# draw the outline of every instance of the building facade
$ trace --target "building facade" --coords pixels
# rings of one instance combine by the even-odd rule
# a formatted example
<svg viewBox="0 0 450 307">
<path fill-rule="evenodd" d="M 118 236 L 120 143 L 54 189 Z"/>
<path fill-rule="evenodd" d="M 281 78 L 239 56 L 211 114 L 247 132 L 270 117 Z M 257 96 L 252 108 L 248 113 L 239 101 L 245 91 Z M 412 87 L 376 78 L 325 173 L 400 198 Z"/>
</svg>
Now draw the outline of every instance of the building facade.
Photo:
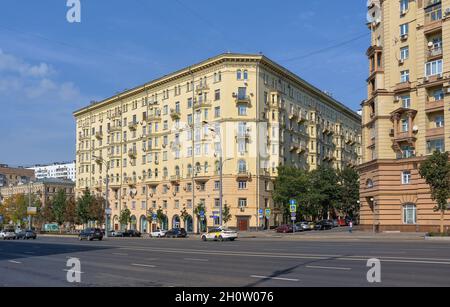
<svg viewBox="0 0 450 307">
<path fill-rule="evenodd" d="M 45 206 L 57 193 L 61 189 L 65 190 L 67 197 L 71 197 L 75 195 L 75 184 L 72 180 L 52 179 L 42 179 L 40 180 L 34 181 L 22 184 L 22 183 L 16 185 L 4 187 L 0 187 L 0 204 L 12 196 L 20 194 L 28 195 L 30 193 L 38 196 L 41 202 L 42 206 Z"/>
<path fill-rule="evenodd" d="M 5 164 L 0 164 L 0 188 L 3 187 L 15 186 L 15 185 L 27 183 L 35 179 L 35 174 L 33 170 L 22 168 L 12 168 Z"/>
<path fill-rule="evenodd" d="M 75 161 L 73 162 L 69 162 L 55 163 L 47 165 L 37 165 L 27 168 L 33 170 L 37 179 L 53 178 L 58 179 L 66 179 L 71 180 L 75 182 L 76 178 L 76 170 Z"/>
<path fill-rule="evenodd" d="M 378 230 L 427 231 L 435 231 L 439 229 L 440 213 L 433 211 L 436 205 L 431 199 L 429 186 L 421 179 L 418 171 L 421 161 L 437 150 L 443 152 L 450 149 L 449 139 L 450 131 L 446 126 L 446 119 L 449 115 L 450 71 L 450 0 L 427 0 L 407 1 L 390 0 L 378 1 L 369 1 L 368 25 L 371 32 L 371 45 L 367 52 L 369 60 L 368 99 L 363 102 L 363 163 L 359 169 L 361 173 L 361 223 L 364 228 Z M 450 213 L 445 216 L 445 224 L 450 226 Z"/>
<path fill-rule="evenodd" d="M 286 164 L 311 170 L 325 163 L 338 168 L 357 166 L 361 158 L 360 116 L 289 71 L 262 55 L 223 54 L 122 93 L 100 102 L 94 103 L 74 113 L 77 122 L 76 183 L 78 196 L 87 188 L 95 193 L 105 195 L 107 172 L 109 176 L 109 205 L 112 210 L 111 227 L 118 230 L 120 213 L 125 207 L 132 211 L 132 227 L 145 232 L 157 226 L 147 224 L 146 217 L 160 210 L 164 215 L 162 228 L 184 227 L 189 231 L 197 231 L 200 225 L 214 226 L 219 223 L 218 215 L 220 204 L 220 156 L 223 156 L 223 205 L 230 208 L 231 220 L 226 223 L 228 227 L 243 230 L 280 224 L 283 218 L 281 210 L 272 201 L 273 180 L 277 175 L 277 166 Z M 200 203 L 205 205 L 205 219 L 198 222 L 195 209 Z M 271 208 L 271 215 L 260 219 L 260 211 Z"/>
</svg>

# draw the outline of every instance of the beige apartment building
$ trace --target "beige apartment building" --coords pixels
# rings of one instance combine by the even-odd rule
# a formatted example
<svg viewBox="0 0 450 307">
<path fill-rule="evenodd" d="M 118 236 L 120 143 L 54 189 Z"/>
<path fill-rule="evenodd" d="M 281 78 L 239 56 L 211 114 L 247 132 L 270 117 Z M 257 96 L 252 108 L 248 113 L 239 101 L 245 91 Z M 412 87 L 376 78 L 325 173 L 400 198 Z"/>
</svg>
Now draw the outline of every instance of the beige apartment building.
<svg viewBox="0 0 450 307">
<path fill-rule="evenodd" d="M 76 138 L 76 187 L 79 196 L 86 187 L 96 194 L 105 194 L 107 171 L 109 176 L 109 205 L 112 211 L 110 228 L 120 229 L 119 218 L 121 210 L 128 208 L 133 213 L 130 227 L 146 232 L 158 226 L 164 228 L 183 227 L 190 231 L 198 231 L 199 225 L 211 227 L 219 224 L 220 190 L 220 169 L 219 156 L 223 156 L 223 206 L 229 206 L 232 219 L 226 223 L 228 227 L 243 230 L 272 226 L 283 222 L 283 214 L 271 198 L 278 165 L 287 164 L 312 170 L 324 163 L 337 168 L 354 167 L 361 161 L 360 116 L 329 96 L 263 55 L 227 54 L 217 56 L 90 105 L 74 113 L 77 123 Z M 166 218 L 162 225 L 148 224 L 146 217 L 161 209 Z M 194 212 L 200 202 L 206 206 L 205 218 L 199 222 Z M 269 217 L 260 217 L 260 210 L 272 209 Z"/>
<path fill-rule="evenodd" d="M 420 177 L 418 170 L 421 161 L 436 150 L 443 151 L 450 149 L 449 139 L 450 131 L 446 126 L 446 120 L 449 116 L 450 68 L 450 0 L 419 0 L 415 1 L 401 0 L 392 0 L 378 1 L 369 1 L 368 25 L 371 31 L 371 45 L 367 52 L 370 64 L 368 83 L 368 99 L 363 102 L 363 164 L 359 167 L 361 174 L 361 224 L 368 229 L 381 230 L 424 231 L 439 230 L 440 214 L 433 211 L 435 204 L 430 197 L 430 189 Z M 446 225 L 450 225 L 450 214 L 446 214 Z"/>
</svg>

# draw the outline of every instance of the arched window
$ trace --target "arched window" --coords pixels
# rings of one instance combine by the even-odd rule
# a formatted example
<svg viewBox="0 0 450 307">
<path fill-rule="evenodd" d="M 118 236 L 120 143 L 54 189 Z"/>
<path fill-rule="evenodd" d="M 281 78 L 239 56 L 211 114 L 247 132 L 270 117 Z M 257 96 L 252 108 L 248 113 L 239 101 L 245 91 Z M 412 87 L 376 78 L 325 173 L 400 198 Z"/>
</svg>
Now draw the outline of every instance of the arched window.
<svg viewBox="0 0 450 307">
<path fill-rule="evenodd" d="M 192 175 L 192 165 L 190 164 L 188 164 L 187 169 L 188 175 Z"/>
<path fill-rule="evenodd" d="M 204 165 L 204 171 L 206 174 L 209 170 L 209 166 L 208 162 L 205 162 Z"/>
<path fill-rule="evenodd" d="M 220 162 L 219 161 L 215 161 L 214 168 L 214 169 L 217 174 L 220 170 Z"/>
<path fill-rule="evenodd" d="M 238 167 L 239 173 L 246 173 L 247 171 L 246 161 L 244 160 L 240 160 L 238 163 Z"/>
<path fill-rule="evenodd" d="M 197 162 L 195 167 L 196 173 L 200 173 L 201 171 L 201 164 L 198 162 Z"/>
<path fill-rule="evenodd" d="M 403 223 L 409 225 L 415 225 L 417 222 L 417 209 L 415 204 L 405 204 L 403 207 Z"/>
<path fill-rule="evenodd" d="M 137 178 L 136 176 L 136 172 L 133 172 L 132 176 L 133 176 L 132 178 L 135 182 Z"/>
<path fill-rule="evenodd" d="M 168 171 L 167 167 L 164 167 L 163 170 L 163 176 L 166 177 L 168 176 Z"/>
<path fill-rule="evenodd" d="M 246 70 L 244 70 L 244 75 L 243 73 L 244 79 L 244 80 L 248 80 L 248 71 Z"/>
<path fill-rule="evenodd" d="M 123 181 L 125 181 L 127 177 L 127 173 L 123 173 Z"/>
<path fill-rule="evenodd" d="M 152 170 L 150 169 L 148 169 L 148 178 L 152 178 Z"/>
<path fill-rule="evenodd" d="M 220 71 L 219 70 L 218 79 L 219 83 L 222 79 L 222 75 Z"/>
<path fill-rule="evenodd" d="M 143 180 L 145 180 L 147 176 L 147 172 L 144 170 L 143 169 L 142 176 Z"/>
<path fill-rule="evenodd" d="M 180 170 L 179 166 L 176 166 L 175 169 L 175 174 L 176 176 L 180 176 Z"/>
<path fill-rule="evenodd" d="M 372 179 L 368 179 L 366 182 L 366 187 L 369 188 L 373 188 L 374 186 Z"/>
<path fill-rule="evenodd" d="M 119 174 L 116 174 L 116 182 L 119 183 L 120 182 L 120 178 Z"/>
<path fill-rule="evenodd" d="M 158 168 L 156 168 L 154 172 L 155 176 L 155 178 L 158 178 Z"/>
<path fill-rule="evenodd" d="M 237 70 L 237 80 L 241 80 L 242 78 L 242 71 L 241 70 Z"/>
</svg>

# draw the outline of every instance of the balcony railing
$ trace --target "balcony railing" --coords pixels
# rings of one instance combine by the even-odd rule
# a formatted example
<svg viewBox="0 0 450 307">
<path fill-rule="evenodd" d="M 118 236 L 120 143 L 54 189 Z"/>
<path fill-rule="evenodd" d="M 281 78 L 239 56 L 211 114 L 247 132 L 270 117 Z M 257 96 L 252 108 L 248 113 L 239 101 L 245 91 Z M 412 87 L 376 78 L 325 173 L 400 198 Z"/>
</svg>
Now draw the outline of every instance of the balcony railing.
<svg viewBox="0 0 450 307">
<path fill-rule="evenodd" d="M 429 52 L 427 54 L 429 59 L 430 58 L 441 56 L 443 53 L 443 51 L 442 47 L 437 47 L 433 48 L 427 51 Z"/>
<path fill-rule="evenodd" d="M 130 149 L 128 152 L 128 156 L 133 159 L 136 159 L 137 154 L 136 150 Z"/>
<path fill-rule="evenodd" d="M 131 122 L 128 124 L 128 128 L 131 130 L 136 130 L 137 128 L 137 124 L 139 123 L 135 122 Z"/>
<path fill-rule="evenodd" d="M 171 113 L 170 114 L 173 120 L 174 119 L 179 119 L 181 118 L 181 114 L 180 110 L 176 109 L 171 109 Z"/>
<path fill-rule="evenodd" d="M 237 105 L 238 104 L 245 103 L 250 104 L 251 100 L 250 96 L 248 95 L 236 95 L 235 97 Z"/>
<path fill-rule="evenodd" d="M 201 84 L 196 86 L 196 91 L 198 92 L 205 91 L 209 90 L 209 86 L 206 84 Z"/>
</svg>

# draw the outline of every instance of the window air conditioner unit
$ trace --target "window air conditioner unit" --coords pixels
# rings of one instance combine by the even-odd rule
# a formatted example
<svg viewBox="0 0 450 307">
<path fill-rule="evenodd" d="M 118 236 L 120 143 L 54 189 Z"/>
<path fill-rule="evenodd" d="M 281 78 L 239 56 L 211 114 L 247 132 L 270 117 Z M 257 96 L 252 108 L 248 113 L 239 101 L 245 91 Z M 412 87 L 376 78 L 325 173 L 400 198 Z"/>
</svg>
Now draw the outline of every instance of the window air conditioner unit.
<svg viewBox="0 0 450 307">
<path fill-rule="evenodd" d="M 446 8 L 448 9 L 445 9 L 445 13 L 444 14 L 445 16 L 449 16 L 450 14 L 450 8 Z"/>
<path fill-rule="evenodd" d="M 443 78 L 443 74 L 441 73 L 437 75 L 438 79 L 442 79 Z"/>
<path fill-rule="evenodd" d="M 429 77 L 427 75 L 424 79 L 424 82 L 428 82 L 429 81 Z"/>
<path fill-rule="evenodd" d="M 395 96 L 394 98 L 394 102 L 399 102 L 400 101 L 400 97 L 399 96 Z"/>
<path fill-rule="evenodd" d="M 400 65 L 404 64 L 404 59 L 399 59 L 399 61 L 398 61 Z"/>
</svg>

